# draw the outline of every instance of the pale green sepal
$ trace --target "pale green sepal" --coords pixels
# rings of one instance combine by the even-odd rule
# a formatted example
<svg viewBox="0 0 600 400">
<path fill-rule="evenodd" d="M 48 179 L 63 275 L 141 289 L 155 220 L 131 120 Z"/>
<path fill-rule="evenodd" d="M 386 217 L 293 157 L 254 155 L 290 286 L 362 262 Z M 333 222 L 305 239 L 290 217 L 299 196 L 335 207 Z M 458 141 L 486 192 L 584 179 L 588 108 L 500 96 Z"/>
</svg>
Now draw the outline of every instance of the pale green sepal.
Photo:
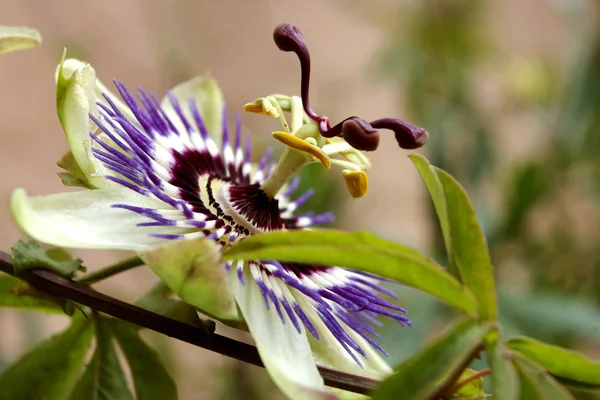
<svg viewBox="0 0 600 400">
<path fill-rule="evenodd" d="M 220 260 L 218 247 L 213 241 L 202 238 L 170 242 L 160 247 L 141 253 L 140 256 L 144 261 L 174 293 L 187 303 L 197 308 L 205 314 L 220 320 L 241 320 L 235 301 L 229 289 L 226 270 L 224 265 Z"/>
<path fill-rule="evenodd" d="M 95 189 L 96 187 L 91 184 L 75 159 L 72 152 L 68 151 L 57 163 L 58 166 L 66 171 L 62 172 L 58 172 L 57 174 L 60 178 L 64 186 L 68 186 L 83 187 L 89 189 Z"/>
<path fill-rule="evenodd" d="M 164 208 L 165 204 L 158 200 L 147 197 L 123 187 L 111 189 L 88 190 L 29 197 L 24 189 L 18 189 L 13 192 L 11 198 L 11 208 L 14 218 L 22 230 L 38 241 L 69 248 L 109 249 L 144 251 L 167 241 L 150 235 L 154 233 L 180 234 L 182 228 L 172 227 L 152 227 L 138 226 L 139 223 L 147 222 L 147 218 L 132 211 L 113 207 L 116 204 L 127 204 L 156 209 Z"/>
<path fill-rule="evenodd" d="M 170 91 L 178 100 L 184 115 L 190 124 L 195 127 L 194 119 L 190 110 L 189 103 L 190 99 L 194 100 L 200 113 L 203 122 L 208 132 L 219 148 L 222 140 L 223 120 L 223 112 L 224 102 L 222 94 L 215 80 L 208 76 L 198 76 L 172 88 Z M 185 132 L 183 124 L 167 96 L 161 103 L 162 108 L 178 130 Z"/>
<path fill-rule="evenodd" d="M 0 54 L 29 48 L 41 44 L 41 35 L 37 30 L 25 27 L 0 26 Z"/>
<path fill-rule="evenodd" d="M 265 302 L 257 285 L 248 270 L 244 269 L 244 284 L 238 279 L 235 268 L 231 268 L 229 274 L 232 291 L 254 339 L 262 361 L 269 374 L 277 386 L 291 400 L 332 400 L 337 398 L 325 390 L 323 380 L 315 364 L 307 338 L 306 331 L 302 328 L 300 334 L 284 312 L 285 323 L 282 322 L 277 312 L 273 309 L 267 310 Z"/>
<path fill-rule="evenodd" d="M 88 133 L 96 129 L 89 117 L 90 114 L 97 115 L 96 96 L 95 92 L 96 76 L 94 69 L 88 64 L 78 65 L 78 69 L 71 66 L 66 70 L 65 50 L 61 63 L 58 67 L 56 97 L 58 117 L 66 135 L 73 158 L 83 175 L 78 177 L 87 186 L 98 187 L 105 186 L 107 181 L 102 175 L 103 165 L 92 155 L 92 141 Z M 61 158 L 62 162 L 68 159 L 67 154 Z M 71 166 L 69 172 L 78 169 Z"/>
</svg>

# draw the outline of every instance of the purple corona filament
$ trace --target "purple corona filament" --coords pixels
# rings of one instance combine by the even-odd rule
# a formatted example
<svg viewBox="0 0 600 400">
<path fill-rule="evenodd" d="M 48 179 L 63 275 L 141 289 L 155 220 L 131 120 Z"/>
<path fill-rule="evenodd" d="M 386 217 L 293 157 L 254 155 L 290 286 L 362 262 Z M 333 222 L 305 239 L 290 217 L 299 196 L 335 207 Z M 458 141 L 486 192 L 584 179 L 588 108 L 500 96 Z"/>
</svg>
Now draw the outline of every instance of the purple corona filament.
<svg viewBox="0 0 600 400">
<path fill-rule="evenodd" d="M 113 207 L 125 209 L 144 217 L 145 222 L 139 223 L 140 229 L 152 227 L 151 235 L 168 240 L 179 240 L 202 237 L 209 238 L 226 247 L 252 234 L 266 231 L 302 229 L 317 224 L 333 222 L 332 213 L 294 215 L 294 211 L 313 194 L 313 190 L 294 196 L 298 183 L 296 179 L 274 199 L 267 196 L 260 187 L 270 173 L 269 151 L 262 159 L 256 169 L 251 168 L 249 139 L 243 147 L 240 118 L 236 118 L 232 141 L 227 123 L 223 125 L 222 132 L 209 132 L 194 100 L 182 104 L 172 95 L 168 96 L 173 111 L 170 115 L 159 103 L 154 95 L 140 90 L 137 98 L 120 82 L 114 81 L 118 91 L 135 118 L 130 121 L 106 95 L 104 103 L 99 103 L 99 117 L 89 116 L 105 135 L 89 134 L 97 145 L 92 153 L 111 172 L 106 178 L 153 200 L 160 207 L 150 207 L 138 204 L 114 204 Z M 265 307 L 278 314 L 283 323 L 292 323 L 299 332 L 304 328 L 316 338 L 331 334 L 358 364 L 362 365 L 358 356 L 367 354 L 354 338 L 360 337 L 385 354 L 377 342 L 378 336 L 373 327 L 378 325 L 377 316 L 392 318 L 405 326 L 411 325 L 403 309 L 384 298 L 394 294 L 382 285 L 384 280 L 375 276 L 331 266 L 322 266 L 261 260 L 251 262 L 233 261 L 222 266 L 228 270 L 234 268 L 242 284 L 257 284 L 264 298 Z M 243 270 L 248 271 L 254 282 L 244 282 Z M 212 139 L 221 136 L 221 147 Z"/>
</svg>

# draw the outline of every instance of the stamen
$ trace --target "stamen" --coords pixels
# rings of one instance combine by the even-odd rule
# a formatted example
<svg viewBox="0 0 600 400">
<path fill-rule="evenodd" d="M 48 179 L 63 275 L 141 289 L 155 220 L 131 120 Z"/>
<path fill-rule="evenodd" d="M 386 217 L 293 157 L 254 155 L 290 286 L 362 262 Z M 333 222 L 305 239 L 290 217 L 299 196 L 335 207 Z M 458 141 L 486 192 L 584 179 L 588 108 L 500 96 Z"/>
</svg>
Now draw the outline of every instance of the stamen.
<svg viewBox="0 0 600 400">
<path fill-rule="evenodd" d="M 286 145 L 297 150 L 302 151 L 311 155 L 318 159 L 322 163 L 325 168 L 330 169 L 331 163 L 328 156 L 318 147 L 310 144 L 306 141 L 299 138 L 293 135 L 281 131 L 277 131 L 272 133 L 273 137 L 277 140 Z"/>
<path fill-rule="evenodd" d="M 355 171 L 343 170 L 342 173 L 344 177 L 349 193 L 355 198 L 359 198 L 364 196 L 368 191 L 368 178 L 367 174 L 362 171 Z"/>
</svg>

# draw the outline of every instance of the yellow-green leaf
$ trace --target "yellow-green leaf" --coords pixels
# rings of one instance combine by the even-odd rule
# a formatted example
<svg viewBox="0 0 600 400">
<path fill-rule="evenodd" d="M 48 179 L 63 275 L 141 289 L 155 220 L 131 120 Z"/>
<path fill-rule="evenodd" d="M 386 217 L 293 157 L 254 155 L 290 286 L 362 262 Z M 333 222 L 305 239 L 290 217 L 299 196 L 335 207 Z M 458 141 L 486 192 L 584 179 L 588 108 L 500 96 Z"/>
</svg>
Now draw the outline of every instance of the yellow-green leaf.
<svg viewBox="0 0 600 400">
<path fill-rule="evenodd" d="M 338 266 L 367 272 L 403 283 L 428 293 L 450 305 L 466 313 L 475 313 L 476 303 L 472 294 L 461 285 L 458 281 L 432 260 L 409 247 L 385 240 L 366 232 L 357 232 L 351 233 L 333 230 L 307 230 L 303 231 L 273 232 L 250 237 L 227 250 L 223 256 L 223 260 L 275 260 Z"/>
<path fill-rule="evenodd" d="M 29 48 L 40 44 L 41 40 L 41 35 L 37 30 L 25 27 L 0 26 L 0 54 Z"/>
</svg>

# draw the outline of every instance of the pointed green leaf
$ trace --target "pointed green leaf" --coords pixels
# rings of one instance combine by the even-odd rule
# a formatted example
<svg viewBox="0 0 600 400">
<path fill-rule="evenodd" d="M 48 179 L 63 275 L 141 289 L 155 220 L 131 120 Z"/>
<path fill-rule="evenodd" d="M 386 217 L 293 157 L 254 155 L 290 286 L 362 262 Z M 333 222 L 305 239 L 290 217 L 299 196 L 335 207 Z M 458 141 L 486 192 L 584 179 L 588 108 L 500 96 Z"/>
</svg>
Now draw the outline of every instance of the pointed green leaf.
<svg viewBox="0 0 600 400">
<path fill-rule="evenodd" d="M 538 364 L 555 377 L 565 379 L 574 383 L 579 383 L 582 387 L 595 388 L 600 391 L 600 364 L 592 361 L 583 355 L 579 353 L 556 346 L 551 345 L 526 337 L 520 337 L 509 340 L 506 344 L 512 350 L 522 355 Z"/>
<path fill-rule="evenodd" d="M 339 266 L 367 272 L 400 282 L 433 295 L 448 304 L 466 313 L 475 313 L 476 303 L 471 293 L 462 286 L 458 281 L 432 260 L 409 247 L 385 240 L 366 232 L 357 232 L 351 233 L 333 230 L 321 230 L 301 231 L 292 231 L 267 233 L 250 237 L 227 250 L 223 256 L 223 260 L 258 260 L 265 259 Z"/>
<path fill-rule="evenodd" d="M 62 313 L 61 305 L 58 300 L 47 295 L 42 297 L 43 293 L 35 291 L 37 295 L 32 295 L 33 288 L 17 278 L 4 274 L 0 274 L 0 307 L 6 307 L 44 312 L 49 313 Z"/>
<path fill-rule="evenodd" d="M 236 303 L 229 289 L 225 266 L 219 259 L 218 247 L 211 240 L 198 239 L 190 240 L 174 241 L 165 245 L 143 253 L 140 256 L 144 261 L 174 293 L 186 302 L 199 309 L 204 313 L 218 319 L 235 321 L 240 319 Z"/>
<path fill-rule="evenodd" d="M 446 172 L 430 165 L 423 156 L 413 155 L 411 158 L 420 172 L 433 199 L 443 232 L 450 259 L 451 269 L 455 266 L 459 273 L 461 279 L 474 295 L 479 305 L 478 312 L 483 319 L 497 319 L 497 304 L 493 271 L 485 238 L 467 194 L 460 184 L 450 175 Z"/>
<path fill-rule="evenodd" d="M 539 366 L 521 357 L 515 356 L 513 360 L 518 372 L 519 377 L 521 381 L 521 392 L 520 399 L 525 400 L 545 400 L 549 399 L 556 400 L 574 400 L 573 396 L 561 385 Z"/>
<path fill-rule="evenodd" d="M 449 225 L 448 212 L 444 189 L 435 170 L 426 158 L 419 154 L 411 154 L 409 157 L 416 167 L 422 178 L 426 186 L 432 200 L 440 225 L 446 248 L 449 265 L 448 269 L 450 273 L 461 281 L 460 272 L 456 266 L 452 252 L 452 246 L 451 233 Z"/>
<path fill-rule="evenodd" d="M 491 371 L 492 390 L 493 398 L 499 400 L 517 400 L 519 395 L 519 382 L 517 374 L 511 360 L 511 354 L 500 341 L 500 335 L 498 331 L 492 331 L 486 337 L 486 353 Z"/>
<path fill-rule="evenodd" d="M 0 26 L 0 54 L 29 48 L 40 44 L 41 40 L 41 35 L 37 30 L 25 27 Z"/>
<path fill-rule="evenodd" d="M 484 384 L 483 377 L 479 377 L 462 386 L 453 394 L 452 399 L 455 400 L 485 400 L 487 397 L 484 391 L 483 386 Z M 478 371 L 469 368 L 462 372 L 461 377 L 457 380 L 457 384 L 466 381 L 475 375 Z"/>
<path fill-rule="evenodd" d="M 88 399 L 99 400 L 133 400 L 133 396 L 127 386 L 126 379 L 117 357 L 111 336 L 102 318 L 97 318 L 96 329 L 96 348 L 93 356 L 88 364 L 84 373 L 71 395 L 70 400 L 77 400 Z"/>
<path fill-rule="evenodd" d="M 385 399 L 404 398 L 414 400 L 426 400 L 441 395 L 440 391 L 454 383 L 448 381 L 467 364 L 477 350 L 482 345 L 484 336 L 491 328 L 490 324 L 479 324 L 475 319 L 465 319 L 456 323 L 441 336 L 420 350 L 413 356 L 400 365 L 392 376 L 383 382 L 375 392 L 373 399 Z"/>
<path fill-rule="evenodd" d="M 80 259 L 70 260 L 55 260 L 42 249 L 38 245 L 35 241 L 19 241 L 12 247 L 12 259 L 15 273 L 18 274 L 25 270 L 35 268 L 43 268 L 48 269 L 64 277 L 71 277 L 77 270 L 83 270 Z"/>
<path fill-rule="evenodd" d="M 71 325 L 66 331 L 54 336 L 37 346 L 11 366 L 0 376 L 0 400 L 26 399 L 31 400 L 63 400 L 68 397 L 77 381 L 92 339 L 94 330 L 92 321 L 86 319 L 82 316 L 77 316 L 72 319 Z"/>
<path fill-rule="evenodd" d="M 128 362 L 133 380 L 137 400 L 177 400 L 177 389 L 175 383 L 161 362 L 158 354 L 143 341 L 141 339 L 138 334 L 139 330 L 138 327 L 119 320 L 111 319 L 106 322 L 120 346 Z"/>
</svg>

